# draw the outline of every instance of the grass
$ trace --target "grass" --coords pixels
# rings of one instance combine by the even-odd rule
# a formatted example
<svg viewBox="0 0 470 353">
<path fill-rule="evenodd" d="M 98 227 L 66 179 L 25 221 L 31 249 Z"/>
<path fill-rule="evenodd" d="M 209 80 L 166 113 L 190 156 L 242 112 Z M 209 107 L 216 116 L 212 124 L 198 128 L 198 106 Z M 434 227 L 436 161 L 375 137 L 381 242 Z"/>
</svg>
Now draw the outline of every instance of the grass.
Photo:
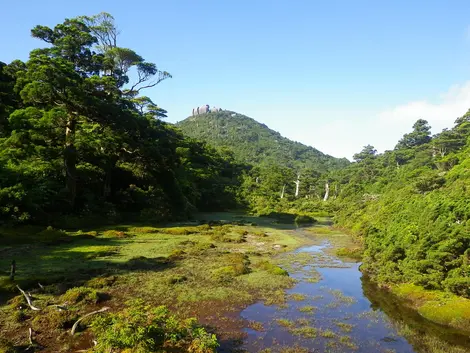
<svg viewBox="0 0 470 353">
<path fill-rule="evenodd" d="M 321 330 L 320 332 L 320 336 L 326 338 L 335 338 L 337 337 L 336 333 L 329 329 L 325 329 L 327 330 Z"/>
<path fill-rule="evenodd" d="M 359 247 L 355 247 L 351 248 L 341 247 L 343 248 L 338 248 L 336 251 L 336 255 L 340 257 L 342 257 L 361 260 L 363 255 L 363 249 Z"/>
<path fill-rule="evenodd" d="M 289 294 L 289 299 L 295 301 L 302 301 L 306 300 L 307 296 L 303 294 L 299 293 L 294 293 L 290 295 Z"/>
<path fill-rule="evenodd" d="M 279 325 L 283 327 L 289 328 L 293 328 L 295 325 L 296 324 L 292 321 L 287 319 L 277 319 L 276 322 Z"/>
<path fill-rule="evenodd" d="M 305 338 L 311 338 L 309 339 L 316 338 L 317 336 L 317 329 L 313 327 L 307 326 L 301 326 L 303 327 L 293 328 L 288 331 L 295 336 L 299 336 Z"/>
<path fill-rule="evenodd" d="M 335 322 L 335 325 L 339 327 L 342 332 L 348 333 L 352 331 L 355 326 L 354 324 L 350 324 L 341 322 Z"/>
<path fill-rule="evenodd" d="M 317 308 L 313 306 L 304 306 L 299 308 L 299 311 L 303 313 L 307 313 L 312 314 Z"/>
<path fill-rule="evenodd" d="M 146 225 L 125 225 L 71 232 L 33 227 L 0 230 L 0 306 L 0 337 L 27 345 L 24 334 L 30 326 L 43 327 L 37 334 L 37 340 L 55 352 L 67 352 L 86 345 L 86 334 L 69 337 L 66 333 L 74 319 L 104 305 L 118 311 L 129 298 L 141 298 L 153 305 L 166 305 L 180 317 L 197 316 L 211 326 L 223 328 L 235 324 L 226 319 L 225 314 L 241 308 L 257 300 L 263 300 L 268 304 L 284 304 L 286 299 L 285 289 L 291 287 L 294 283 L 286 271 L 272 261 L 273 255 L 280 252 L 291 251 L 305 242 L 288 231 L 270 226 L 234 225 L 213 222 L 213 225 L 177 225 L 165 228 Z M 27 308 L 17 289 L 16 284 L 31 293 L 35 304 L 41 308 L 51 305 L 67 303 L 69 310 L 61 312 L 54 308 L 39 312 L 34 312 Z M 13 259 L 17 263 L 17 271 L 14 283 L 8 279 L 8 270 Z M 11 304 L 5 302 L 10 298 L 15 298 Z M 252 327 L 262 329 L 259 325 L 252 323 Z"/>
<path fill-rule="evenodd" d="M 335 298 L 338 301 L 345 304 L 352 304 L 356 302 L 356 299 L 353 297 L 345 296 L 341 291 L 337 290 L 332 290 L 330 289 L 329 291 Z"/>
<path fill-rule="evenodd" d="M 392 292 L 400 298 L 406 300 L 410 306 L 417 310 L 420 315 L 433 322 L 466 332 L 470 332 L 470 300 L 465 298 L 454 295 L 450 293 L 428 290 L 416 285 L 410 284 L 403 284 L 392 287 Z"/>
</svg>

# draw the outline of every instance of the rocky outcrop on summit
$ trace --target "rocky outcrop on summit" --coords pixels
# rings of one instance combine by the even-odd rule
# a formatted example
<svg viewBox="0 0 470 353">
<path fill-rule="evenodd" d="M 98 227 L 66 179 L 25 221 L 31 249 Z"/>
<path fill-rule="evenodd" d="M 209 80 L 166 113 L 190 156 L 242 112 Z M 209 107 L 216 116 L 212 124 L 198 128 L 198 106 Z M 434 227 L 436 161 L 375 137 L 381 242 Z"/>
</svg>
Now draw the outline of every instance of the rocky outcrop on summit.
<svg viewBox="0 0 470 353">
<path fill-rule="evenodd" d="M 209 108 L 211 107 L 207 104 L 196 108 L 194 108 L 192 110 L 192 116 L 204 114 L 211 112 L 218 112 L 222 110 L 223 109 L 214 106 L 213 108 Z"/>
</svg>

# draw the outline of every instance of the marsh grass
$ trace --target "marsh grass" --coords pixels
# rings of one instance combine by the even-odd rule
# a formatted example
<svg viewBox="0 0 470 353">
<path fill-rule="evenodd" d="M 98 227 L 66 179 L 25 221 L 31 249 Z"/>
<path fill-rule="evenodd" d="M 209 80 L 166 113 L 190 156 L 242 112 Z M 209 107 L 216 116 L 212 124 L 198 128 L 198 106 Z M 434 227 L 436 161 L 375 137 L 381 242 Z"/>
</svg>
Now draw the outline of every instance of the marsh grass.
<svg viewBox="0 0 470 353">
<path fill-rule="evenodd" d="M 11 340 L 21 342 L 28 327 L 32 325 L 38 329 L 37 338 L 56 353 L 74 351 L 74 347 L 80 347 L 82 335 L 70 337 L 64 333 L 76 317 L 104 305 L 119 310 L 129 298 L 143 298 L 154 305 L 166 305 L 179 315 L 185 317 L 197 314 L 207 319 L 212 325 L 217 326 L 224 314 L 260 299 L 267 304 L 285 305 L 286 301 L 285 290 L 293 285 L 294 281 L 272 258 L 274 254 L 289 251 L 301 245 L 303 240 L 282 229 L 248 225 L 215 223 L 210 224 L 167 227 L 163 228 L 139 224 L 135 225 L 109 226 L 101 229 L 69 232 L 33 227 L 17 228 L 16 233 L 0 231 L 2 242 L 14 240 L 6 245 L 1 244 L 0 269 L 0 290 L 3 295 L 4 304 L 0 309 L 0 337 L 7 337 Z M 70 310 L 61 314 L 56 308 L 40 318 L 25 306 L 24 299 L 18 295 L 17 284 L 32 294 L 36 306 L 68 303 Z M 14 282 L 8 281 L 8 269 L 13 258 L 17 264 L 17 274 Z M 10 304 L 6 303 L 7 298 L 13 298 Z M 44 286 L 42 290 L 38 285 L 38 281 Z M 47 337 L 58 337 L 53 341 Z M 273 252 L 274 245 L 280 246 Z"/>
<path fill-rule="evenodd" d="M 307 305 L 307 306 L 300 307 L 298 310 L 303 313 L 313 314 L 315 310 L 317 310 L 318 309 L 314 306 Z"/>
<path fill-rule="evenodd" d="M 392 288 L 393 293 L 402 299 L 406 300 L 410 306 L 414 308 L 425 318 L 433 322 L 470 333 L 470 299 L 463 298 L 450 293 L 428 290 L 416 285 L 410 284 L 402 284 Z"/>
<path fill-rule="evenodd" d="M 303 294 L 299 293 L 293 293 L 289 295 L 289 300 L 298 301 L 302 301 L 306 300 L 307 296 Z"/>
</svg>

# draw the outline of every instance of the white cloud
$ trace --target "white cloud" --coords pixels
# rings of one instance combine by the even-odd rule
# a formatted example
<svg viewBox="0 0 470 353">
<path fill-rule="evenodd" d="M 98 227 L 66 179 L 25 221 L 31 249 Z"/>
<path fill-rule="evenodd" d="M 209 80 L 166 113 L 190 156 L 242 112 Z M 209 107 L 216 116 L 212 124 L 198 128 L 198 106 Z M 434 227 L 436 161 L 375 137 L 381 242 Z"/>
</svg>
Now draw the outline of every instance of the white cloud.
<svg viewBox="0 0 470 353">
<path fill-rule="evenodd" d="M 378 114 L 378 119 L 383 123 L 411 123 L 421 118 L 427 120 L 433 128 L 433 132 L 437 132 L 441 130 L 445 127 L 451 127 L 456 119 L 464 114 L 470 107 L 470 82 L 466 82 L 465 84 L 453 86 L 439 97 L 436 102 L 424 101 L 415 101 L 404 104 Z"/>
<path fill-rule="evenodd" d="M 385 110 L 374 113 L 369 111 L 357 112 L 348 115 L 348 119 L 332 118 L 323 123 L 317 123 L 311 134 L 307 135 L 306 130 L 299 131 L 295 134 L 291 132 L 289 137 L 293 137 L 304 143 L 312 145 L 325 153 L 338 157 L 344 157 L 351 159 L 353 154 L 358 153 L 366 144 L 371 144 L 380 152 L 392 149 L 405 133 L 410 132 L 415 121 L 419 119 L 426 119 L 432 127 L 432 133 L 438 133 L 443 129 L 452 127 L 456 119 L 464 114 L 470 107 L 470 81 L 463 84 L 450 87 L 446 92 L 433 99 L 413 101 Z M 324 116 L 326 120 L 330 114 L 325 112 Z M 331 115 L 337 115 L 331 111 Z"/>
</svg>

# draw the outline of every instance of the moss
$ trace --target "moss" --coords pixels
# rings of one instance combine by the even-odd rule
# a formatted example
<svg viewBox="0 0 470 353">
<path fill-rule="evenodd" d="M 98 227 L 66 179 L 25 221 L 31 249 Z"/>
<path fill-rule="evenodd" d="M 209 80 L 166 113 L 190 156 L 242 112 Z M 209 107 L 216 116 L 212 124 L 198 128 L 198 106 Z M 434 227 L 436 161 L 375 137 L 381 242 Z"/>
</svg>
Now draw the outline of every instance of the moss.
<svg viewBox="0 0 470 353">
<path fill-rule="evenodd" d="M 402 299 L 404 299 L 425 318 L 436 323 L 467 332 L 470 332 L 470 299 L 462 298 L 450 293 L 437 291 L 427 290 L 422 287 L 411 284 L 404 284 L 393 287 L 392 292 Z"/>
<path fill-rule="evenodd" d="M 306 299 L 306 295 L 298 293 L 294 293 L 290 295 L 289 298 L 290 299 L 294 301 L 304 301 Z"/>
<path fill-rule="evenodd" d="M 296 336 L 300 336 L 304 338 L 315 338 L 317 335 L 317 329 L 313 327 L 306 326 L 302 326 L 304 327 L 294 328 L 289 330 L 292 334 Z"/>
<path fill-rule="evenodd" d="M 103 295 L 98 292 L 94 289 L 86 287 L 76 287 L 69 289 L 66 293 L 61 296 L 61 301 L 66 302 L 72 304 L 84 303 L 85 304 L 96 304 L 102 299 Z"/>
<path fill-rule="evenodd" d="M 265 260 L 258 263 L 257 266 L 258 267 L 271 273 L 275 275 L 286 276 L 290 275 L 289 274 L 287 271 L 278 266 L 273 264 L 267 260 Z"/>
<path fill-rule="evenodd" d="M 69 310 L 63 311 L 56 310 L 55 308 L 49 308 L 48 310 L 37 313 L 31 322 L 33 329 L 39 331 L 49 331 L 57 329 L 66 329 L 71 327 L 78 318 L 77 312 Z"/>
<path fill-rule="evenodd" d="M 224 266 L 213 271 L 212 274 L 212 278 L 219 282 L 228 282 L 232 280 L 233 278 L 237 276 L 236 269 L 232 266 Z"/>
<path fill-rule="evenodd" d="M 8 303 L 9 308 L 14 309 L 19 309 L 26 306 L 27 304 L 27 303 L 23 295 L 17 295 L 9 300 Z"/>
<path fill-rule="evenodd" d="M 90 280 L 86 282 L 85 286 L 91 288 L 98 289 L 112 286 L 115 282 L 117 280 L 117 276 L 112 275 L 114 276 L 97 277 Z"/>
<path fill-rule="evenodd" d="M 113 230 L 105 230 L 101 235 L 102 237 L 107 238 L 126 238 L 130 236 L 130 235 L 124 232 L 125 231 Z"/>
<path fill-rule="evenodd" d="M 292 321 L 287 319 L 277 319 L 276 321 L 278 325 L 289 328 L 293 328 L 295 325 L 296 324 Z"/>
<path fill-rule="evenodd" d="M 331 331 L 333 330 L 328 329 L 326 330 L 324 330 L 320 331 L 320 336 L 324 337 L 325 338 L 335 338 L 336 336 L 335 332 Z"/>
<path fill-rule="evenodd" d="M 13 321 L 18 323 L 26 321 L 29 317 L 28 316 L 24 310 L 15 310 L 12 315 Z"/>
<path fill-rule="evenodd" d="M 37 236 L 38 240 L 42 243 L 50 245 L 60 243 L 71 241 L 73 240 L 68 237 L 68 236 L 66 232 L 59 230 L 53 228 L 49 226 L 44 230 L 38 233 Z"/>
<path fill-rule="evenodd" d="M 355 325 L 351 324 L 349 324 L 341 322 L 335 322 L 336 326 L 338 326 L 343 332 L 347 333 L 351 332 Z"/>
<path fill-rule="evenodd" d="M 133 227 L 129 229 L 129 233 L 130 232 L 138 234 L 152 234 L 159 233 L 161 230 L 157 228 L 146 226 L 148 227 Z"/>
<path fill-rule="evenodd" d="M 249 321 L 247 325 L 247 327 L 248 327 L 253 330 L 258 331 L 260 332 L 265 331 L 263 324 L 261 322 L 253 321 Z"/>
<path fill-rule="evenodd" d="M 113 246 L 104 246 L 106 247 L 102 247 L 98 250 L 93 252 L 91 252 L 84 257 L 89 260 L 104 257 L 113 256 L 117 255 L 119 252 L 119 247 Z"/>
<path fill-rule="evenodd" d="M 310 314 L 314 312 L 317 308 L 313 306 L 304 306 L 300 308 L 299 307 L 299 311 L 304 313 L 308 313 Z"/>
<path fill-rule="evenodd" d="M 16 351 L 12 343 L 6 339 L 0 338 L 0 353 L 15 353 Z"/>
<path fill-rule="evenodd" d="M 173 275 L 175 276 L 171 276 L 168 280 L 169 284 L 173 285 L 176 284 L 181 283 L 187 281 L 187 277 L 183 275 Z"/>
</svg>

